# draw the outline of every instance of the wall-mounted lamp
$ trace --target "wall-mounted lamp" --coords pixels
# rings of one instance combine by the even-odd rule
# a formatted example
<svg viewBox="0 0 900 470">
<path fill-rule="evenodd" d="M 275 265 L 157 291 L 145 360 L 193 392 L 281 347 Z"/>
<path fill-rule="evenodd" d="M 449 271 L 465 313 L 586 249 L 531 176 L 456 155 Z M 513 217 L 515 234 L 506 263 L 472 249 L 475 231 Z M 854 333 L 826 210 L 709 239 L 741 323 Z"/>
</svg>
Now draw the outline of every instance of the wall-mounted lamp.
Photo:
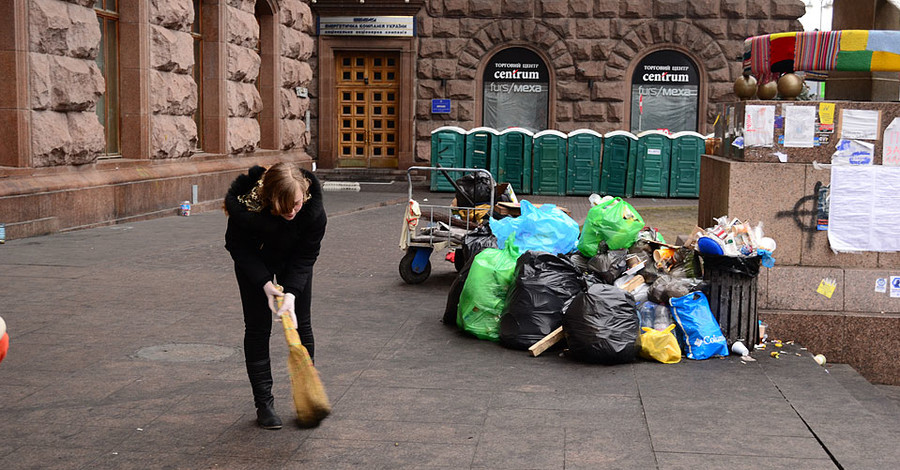
<svg viewBox="0 0 900 470">
<path fill-rule="evenodd" d="M 441 78 L 440 80 L 441 86 L 442 88 L 446 88 L 446 80 L 445 78 Z"/>
</svg>

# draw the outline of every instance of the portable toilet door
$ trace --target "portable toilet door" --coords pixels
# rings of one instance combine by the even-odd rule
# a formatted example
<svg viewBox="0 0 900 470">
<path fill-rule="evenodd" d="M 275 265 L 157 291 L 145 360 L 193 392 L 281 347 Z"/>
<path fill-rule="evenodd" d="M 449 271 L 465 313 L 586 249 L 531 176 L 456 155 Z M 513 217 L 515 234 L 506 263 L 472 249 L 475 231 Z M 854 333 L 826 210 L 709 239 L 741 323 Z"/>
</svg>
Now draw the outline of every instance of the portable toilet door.
<svg viewBox="0 0 900 470">
<path fill-rule="evenodd" d="M 495 180 L 498 180 L 499 137 L 499 132 L 493 128 L 485 127 L 478 127 L 470 130 L 466 133 L 465 167 L 485 169 L 489 171 Z"/>
<path fill-rule="evenodd" d="M 634 193 L 634 171 L 636 163 L 637 143 L 637 137 L 629 132 L 625 131 L 613 131 L 605 134 L 603 147 L 600 184 L 600 194 L 621 197 L 632 197 Z"/>
<path fill-rule="evenodd" d="M 566 184 L 567 137 L 564 133 L 554 130 L 545 130 L 534 134 L 533 161 L 533 170 L 532 193 L 548 195 L 565 195 Z"/>
<path fill-rule="evenodd" d="M 672 134 L 672 143 L 670 167 L 669 197 L 699 198 L 699 184 L 701 156 L 706 152 L 706 139 L 700 134 L 689 130 Z"/>
<path fill-rule="evenodd" d="M 634 179 L 634 196 L 643 196 L 668 197 L 671 143 L 670 136 L 661 131 L 649 130 L 638 134 L 638 148 Z"/>
<path fill-rule="evenodd" d="M 517 127 L 511 127 L 500 132 L 499 158 L 498 167 L 498 182 L 508 182 L 517 194 L 531 194 L 533 132 L 526 129 Z"/>
<path fill-rule="evenodd" d="M 568 148 L 567 163 L 566 194 L 573 195 L 587 195 L 600 192 L 601 155 L 603 138 L 601 134 L 589 129 L 579 129 L 569 133 L 567 137 L 567 144 Z"/>
<path fill-rule="evenodd" d="M 449 167 L 463 168 L 465 161 L 465 130 L 455 126 L 445 126 L 433 130 L 431 134 L 431 166 L 436 167 Z M 430 187 L 431 191 L 440 192 L 454 192 L 455 188 L 451 182 L 447 180 L 443 172 L 432 170 Z M 462 176 L 459 172 L 446 172 L 450 178 L 456 179 Z"/>
</svg>

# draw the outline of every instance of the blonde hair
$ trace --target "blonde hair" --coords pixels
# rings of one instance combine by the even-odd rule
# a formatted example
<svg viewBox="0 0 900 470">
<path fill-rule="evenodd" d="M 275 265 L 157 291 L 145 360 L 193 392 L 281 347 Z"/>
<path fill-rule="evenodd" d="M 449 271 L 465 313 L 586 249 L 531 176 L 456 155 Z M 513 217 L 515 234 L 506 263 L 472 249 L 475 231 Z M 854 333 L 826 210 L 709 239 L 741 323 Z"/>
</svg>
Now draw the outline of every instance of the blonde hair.
<svg viewBox="0 0 900 470">
<path fill-rule="evenodd" d="M 292 211 L 299 196 L 304 203 L 310 199 L 309 190 L 310 182 L 299 169 L 286 162 L 279 162 L 267 169 L 262 178 L 262 184 L 260 192 L 260 198 L 265 206 L 269 206 L 273 214 L 278 215 L 287 214 Z"/>
</svg>

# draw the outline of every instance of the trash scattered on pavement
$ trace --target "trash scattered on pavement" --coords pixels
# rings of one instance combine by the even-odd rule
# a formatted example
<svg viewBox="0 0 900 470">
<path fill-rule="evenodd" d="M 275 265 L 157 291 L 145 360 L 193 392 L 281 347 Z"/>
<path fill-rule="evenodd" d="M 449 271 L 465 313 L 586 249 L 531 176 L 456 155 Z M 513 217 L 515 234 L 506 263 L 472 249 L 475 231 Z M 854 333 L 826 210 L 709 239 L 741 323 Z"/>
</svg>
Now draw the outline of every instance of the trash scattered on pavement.
<svg viewBox="0 0 900 470">
<path fill-rule="evenodd" d="M 696 360 L 735 355 L 744 363 L 756 361 L 750 354 L 766 348 L 766 323 L 753 319 L 751 331 L 737 329 L 741 306 L 724 307 L 719 298 L 706 298 L 712 286 L 717 286 L 716 295 L 725 290 L 715 273 L 733 273 L 755 282 L 760 266 L 771 267 L 774 263 L 775 240 L 764 236 L 762 221 L 754 225 L 726 215 L 715 219 L 715 226 L 704 229 L 697 227 L 681 246 L 666 243 L 659 231 L 649 226 L 633 206 L 621 198 L 593 196 L 588 197 L 591 207 L 575 241 L 570 227 L 577 226 L 566 211 L 540 212 L 527 200 L 518 201 L 523 210 L 518 214 L 495 209 L 463 239 L 490 237 L 496 246 L 467 256 L 453 255 L 456 262 L 461 258 L 470 269 L 461 269 L 449 296 L 443 323 L 454 324 L 476 337 L 496 341 L 511 349 L 530 350 L 535 357 L 548 348 L 559 348 L 571 359 L 607 364 L 630 362 L 640 357 L 664 363 L 676 363 L 683 357 Z M 502 251 L 507 254 L 502 268 L 488 261 Z M 718 324 L 721 317 L 734 325 Z M 504 241 L 497 240 L 496 233 L 504 233 Z M 473 305 L 471 299 L 489 299 Z M 782 351 L 772 351 L 771 356 L 777 358 Z"/>
</svg>

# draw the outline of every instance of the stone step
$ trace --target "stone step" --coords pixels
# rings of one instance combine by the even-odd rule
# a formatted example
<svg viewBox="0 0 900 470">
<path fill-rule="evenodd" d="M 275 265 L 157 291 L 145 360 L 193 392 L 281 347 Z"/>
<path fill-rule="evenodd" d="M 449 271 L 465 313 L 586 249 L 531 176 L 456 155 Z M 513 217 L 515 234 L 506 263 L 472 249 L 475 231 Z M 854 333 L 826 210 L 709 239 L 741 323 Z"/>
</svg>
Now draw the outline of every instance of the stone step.
<svg viewBox="0 0 900 470">
<path fill-rule="evenodd" d="M 897 400 L 899 395 L 889 396 L 884 393 L 881 388 L 870 383 L 848 364 L 827 364 L 827 369 L 830 375 L 836 379 L 860 404 L 875 415 L 882 416 L 900 423 L 900 404 Z"/>
<path fill-rule="evenodd" d="M 340 182 L 375 183 L 400 182 L 408 183 L 406 170 L 388 169 L 317 169 L 316 174 L 321 181 Z M 422 175 L 412 175 L 413 182 L 420 182 L 426 180 Z"/>
</svg>

